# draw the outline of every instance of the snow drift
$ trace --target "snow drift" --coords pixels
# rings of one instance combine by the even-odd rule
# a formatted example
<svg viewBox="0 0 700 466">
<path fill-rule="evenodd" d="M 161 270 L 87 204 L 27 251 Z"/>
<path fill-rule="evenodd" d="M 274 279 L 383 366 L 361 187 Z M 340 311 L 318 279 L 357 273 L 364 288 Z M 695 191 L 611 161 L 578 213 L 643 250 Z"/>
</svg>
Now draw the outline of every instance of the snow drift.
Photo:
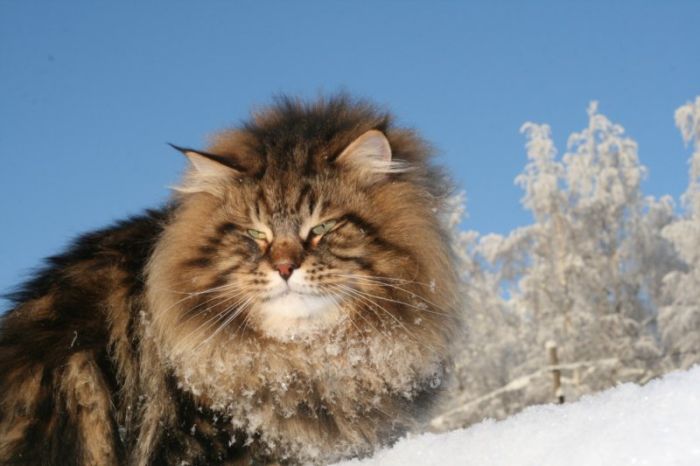
<svg viewBox="0 0 700 466">
<path fill-rule="evenodd" d="M 573 404 L 534 406 L 517 415 L 500 422 L 486 420 L 469 428 L 441 434 L 425 434 L 402 439 L 393 448 L 380 451 L 371 459 L 346 461 L 342 465 L 373 465 L 390 466 L 419 465 L 502 466 L 525 465 L 529 466 L 564 465 L 700 465 L 700 365 L 688 371 L 669 374 L 644 386 L 625 384 L 601 393 L 583 398 Z"/>
</svg>

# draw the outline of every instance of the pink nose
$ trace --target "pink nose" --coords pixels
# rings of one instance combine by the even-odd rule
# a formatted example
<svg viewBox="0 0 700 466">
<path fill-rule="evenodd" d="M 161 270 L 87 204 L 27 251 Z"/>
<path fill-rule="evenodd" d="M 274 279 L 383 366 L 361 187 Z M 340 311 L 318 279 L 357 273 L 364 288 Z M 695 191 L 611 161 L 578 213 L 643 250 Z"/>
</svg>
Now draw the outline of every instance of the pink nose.
<svg viewBox="0 0 700 466">
<path fill-rule="evenodd" d="M 295 265 L 291 263 L 278 263 L 280 264 L 275 264 L 275 267 L 278 271 L 280 275 L 284 280 L 288 280 L 292 273 L 295 267 Z"/>
</svg>

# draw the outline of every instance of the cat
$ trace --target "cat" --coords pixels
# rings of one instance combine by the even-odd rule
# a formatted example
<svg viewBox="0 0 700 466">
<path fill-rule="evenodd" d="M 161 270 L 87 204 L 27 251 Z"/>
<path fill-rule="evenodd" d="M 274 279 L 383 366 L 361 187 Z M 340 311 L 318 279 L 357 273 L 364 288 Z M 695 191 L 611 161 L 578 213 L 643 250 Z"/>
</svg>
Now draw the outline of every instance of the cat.
<svg viewBox="0 0 700 466">
<path fill-rule="evenodd" d="M 446 175 L 431 163 L 431 149 L 413 131 L 397 127 L 389 113 L 345 94 L 309 101 L 284 96 L 251 115 L 249 121 L 215 136 L 206 151 L 176 147 L 191 163 L 167 205 L 81 237 L 11 295 L 13 304 L 0 323 L 0 463 L 22 465 L 109 465 L 320 464 L 368 454 L 414 427 L 443 385 L 459 315 L 458 280 L 447 233 L 440 218 L 450 186 Z"/>
</svg>

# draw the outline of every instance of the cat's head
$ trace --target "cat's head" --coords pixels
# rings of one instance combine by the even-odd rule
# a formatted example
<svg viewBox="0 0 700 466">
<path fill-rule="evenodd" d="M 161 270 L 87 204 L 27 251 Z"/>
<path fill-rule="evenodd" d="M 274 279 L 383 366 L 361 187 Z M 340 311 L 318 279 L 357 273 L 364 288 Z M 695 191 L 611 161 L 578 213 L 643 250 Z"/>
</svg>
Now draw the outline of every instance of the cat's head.
<svg viewBox="0 0 700 466">
<path fill-rule="evenodd" d="M 195 344 L 221 337 L 228 338 L 251 333 L 280 340 L 309 337 L 343 326 L 361 333 L 441 334 L 454 305 L 455 279 L 447 241 L 438 216 L 447 187 L 444 176 L 428 163 L 429 149 L 413 132 L 392 126 L 390 117 L 367 104 L 342 96 L 310 103 L 281 98 L 274 106 L 258 112 L 242 127 L 220 133 L 206 150 L 180 149 L 191 163 L 181 184 L 176 189 L 176 208 L 149 265 L 149 294 L 154 316 L 163 331 L 178 332 L 182 338 Z"/>
</svg>

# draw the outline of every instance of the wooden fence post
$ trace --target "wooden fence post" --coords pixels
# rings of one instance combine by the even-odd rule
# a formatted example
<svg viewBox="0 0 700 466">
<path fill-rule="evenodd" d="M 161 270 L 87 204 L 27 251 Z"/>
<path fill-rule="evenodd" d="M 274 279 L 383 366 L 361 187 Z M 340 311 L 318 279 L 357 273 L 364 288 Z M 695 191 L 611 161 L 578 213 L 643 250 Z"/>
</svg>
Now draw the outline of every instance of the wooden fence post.
<svg viewBox="0 0 700 466">
<path fill-rule="evenodd" d="M 549 364 L 552 368 L 551 370 L 553 378 L 554 395 L 559 404 L 564 404 L 565 399 L 561 385 L 561 370 L 557 367 L 559 363 L 557 352 L 557 344 L 553 341 L 548 341 L 546 344 L 546 349 L 548 353 Z"/>
</svg>

